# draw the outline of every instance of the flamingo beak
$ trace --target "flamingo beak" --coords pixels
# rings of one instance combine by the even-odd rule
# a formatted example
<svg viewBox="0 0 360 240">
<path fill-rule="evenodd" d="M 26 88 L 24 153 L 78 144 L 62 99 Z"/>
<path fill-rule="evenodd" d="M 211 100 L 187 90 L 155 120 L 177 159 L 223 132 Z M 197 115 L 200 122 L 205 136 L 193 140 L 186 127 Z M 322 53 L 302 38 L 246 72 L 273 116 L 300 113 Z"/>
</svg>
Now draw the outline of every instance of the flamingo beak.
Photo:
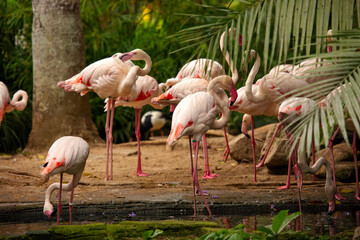
<svg viewBox="0 0 360 240">
<path fill-rule="evenodd" d="M 238 95 L 235 87 L 234 84 L 231 84 L 230 93 L 230 106 L 232 106 L 235 102 L 237 98 Z"/>
<path fill-rule="evenodd" d="M 57 211 L 56 209 L 53 211 L 45 211 L 45 215 L 49 218 L 51 218 L 55 216 Z"/>
<path fill-rule="evenodd" d="M 119 56 L 119 59 L 124 62 L 131 59 L 135 54 L 131 52 L 127 52 L 129 53 L 125 53 Z"/>
</svg>

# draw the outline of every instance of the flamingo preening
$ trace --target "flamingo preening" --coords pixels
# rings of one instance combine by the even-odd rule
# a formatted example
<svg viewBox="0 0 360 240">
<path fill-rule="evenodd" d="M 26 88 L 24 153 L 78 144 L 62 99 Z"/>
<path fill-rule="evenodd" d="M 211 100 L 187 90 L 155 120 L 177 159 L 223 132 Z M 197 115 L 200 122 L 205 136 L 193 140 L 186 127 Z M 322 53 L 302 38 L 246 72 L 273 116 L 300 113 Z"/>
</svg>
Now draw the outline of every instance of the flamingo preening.
<svg viewBox="0 0 360 240">
<path fill-rule="evenodd" d="M 113 155 L 113 142 L 112 131 L 115 106 L 115 99 L 118 97 L 126 97 L 135 95 L 137 91 L 136 86 L 136 81 L 139 79 L 138 76 L 144 76 L 150 72 L 152 64 L 150 56 L 147 53 L 140 49 L 136 49 L 126 53 L 116 53 L 111 57 L 103 59 L 91 64 L 85 68 L 78 74 L 67 80 L 58 82 L 57 86 L 62 88 L 66 91 L 75 91 L 83 95 L 90 91 L 97 92 L 98 96 L 104 99 L 108 98 L 108 109 L 111 109 L 107 113 L 105 131 L 106 131 L 107 153 L 107 166 L 109 165 L 109 158 L 112 163 Z M 146 64 L 143 69 L 131 63 L 130 59 L 133 60 L 144 60 Z M 107 167 L 105 180 L 108 180 L 108 167 Z"/>
<path fill-rule="evenodd" d="M 20 111 L 24 110 L 27 104 L 28 98 L 28 96 L 26 92 L 22 90 L 19 90 L 14 94 L 12 99 L 10 99 L 10 97 L 8 89 L 4 83 L 0 81 L 0 127 L 5 113 L 13 111 L 15 109 Z M 22 98 L 21 99 L 21 100 L 18 99 Z"/>
<path fill-rule="evenodd" d="M 200 92 L 189 95 L 182 99 L 175 109 L 172 119 L 171 131 L 168 138 L 167 142 L 169 145 L 178 139 L 183 136 L 189 136 L 190 153 L 191 165 L 191 169 L 193 184 L 194 210 L 194 215 L 196 218 L 196 194 L 195 189 L 196 187 L 205 203 L 210 216 L 211 218 L 212 216 L 211 212 L 203 195 L 198 181 L 197 170 L 197 164 L 199 144 L 201 137 L 211 128 L 221 128 L 228 122 L 230 110 L 227 105 L 228 103 L 224 98 L 225 92 L 221 89 L 228 89 L 232 98 L 231 106 L 237 96 L 235 88 L 231 78 L 226 75 L 215 77 L 208 85 L 207 92 Z M 194 164 L 193 162 L 192 155 L 191 136 L 193 136 L 194 160 Z M 221 112 L 221 118 L 217 120 L 217 115 Z"/>
<path fill-rule="evenodd" d="M 44 208 L 43 209 L 43 213 L 50 218 L 54 216 L 57 212 L 57 224 L 59 224 L 61 211 L 62 210 L 61 199 L 62 190 L 71 191 L 71 194 L 69 204 L 69 214 L 70 218 L 69 223 L 72 224 L 73 199 L 74 189 L 78 184 L 85 166 L 89 153 L 89 146 L 86 141 L 79 137 L 68 136 L 57 139 L 50 148 L 44 165 L 41 171 L 41 175 L 49 177 L 59 173 L 60 175 L 60 183 L 54 183 L 50 185 L 46 191 Z M 59 189 L 59 198 L 57 211 L 53 207 L 50 201 L 50 198 L 53 191 Z M 63 177 L 63 173 L 65 173 L 73 175 L 72 181 L 66 184 L 62 184 Z"/>
<path fill-rule="evenodd" d="M 165 84 L 163 83 L 158 84 L 158 83 L 155 79 L 148 75 L 144 76 L 139 76 L 135 84 L 136 92 L 132 92 L 132 93 L 125 97 L 117 97 L 115 101 L 115 107 L 120 106 L 124 106 L 131 107 L 135 108 L 135 134 L 137 139 L 138 149 L 138 159 L 136 175 L 139 176 L 148 176 L 149 174 L 143 172 L 141 165 L 141 152 L 140 148 L 141 134 L 140 130 L 141 120 L 141 110 L 143 106 L 149 104 L 156 108 L 159 106 L 155 105 L 151 105 L 151 98 L 158 96 L 162 93 L 165 88 Z M 112 172 L 113 164 L 111 161 L 111 175 L 110 179 L 112 180 Z M 109 102 L 105 107 L 107 111 Z"/>
</svg>

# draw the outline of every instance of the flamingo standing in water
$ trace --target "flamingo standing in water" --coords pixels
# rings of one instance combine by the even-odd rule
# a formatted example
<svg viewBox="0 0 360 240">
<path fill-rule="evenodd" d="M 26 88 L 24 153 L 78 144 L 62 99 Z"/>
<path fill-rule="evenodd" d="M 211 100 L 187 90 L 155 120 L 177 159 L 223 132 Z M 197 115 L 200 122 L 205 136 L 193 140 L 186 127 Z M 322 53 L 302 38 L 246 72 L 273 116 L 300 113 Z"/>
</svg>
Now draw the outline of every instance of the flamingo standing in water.
<svg viewBox="0 0 360 240">
<path fill-rule="evenodd" d="M 67 80 L 58 82 L 57 86 L 62 88 L 66 91 L 75 91 L 83 95 L 90 91 L 97 92 L 98 96 L 104 99 L 108 98 L 108 107 L 111 111 L 107 112 L 105 131 L 106 131 L 107 153 L 107 166 L 109 165 L 109 157 L 111 163 L 113 158 L 113 148 L 112 144 L 113 140 L 112 133 L 115 99 L 118 97 L 126 97 L 130 95 L 135 95 L 137 91 L 136 86 L 136 81 L 139 79 L 138 76 L 144 76 L 150 72 L 152 64 L 150 56 L 147 53 L 140 49 L 136 49 L 127 53 L 116 53 L 111 57 L 100 60 L 88 66 L 78 74 Z M 135 60 L 143 60 L 147 63 L 143 69 L 131 63 L 130 59 Z M 108 168 L 107 168 L 105 180 L 108 180 Z"/>
<path fill-rule="evenodd" d="M 167 142 L 170 145 L 182 136 L 189 136 L 191 167 L 193 186 L 194 208 L 194 217 L 196 217 L 196 199 L 195 186 L 204 201 L 211 218 L 212 216 L 211 212 L 203 195 L 198 181 L 197 170 L 197 165 L 199 142 L 203 135 L 211 128 L 221 128 L 228 122 L 229 116 L 229 109 L 227 105 L 227 101 L 222 100 L 226 94 L 222 89 L 230 90 L 232 101 L 230 105 L 234 102 L 237 96 L 235 88 L 231 78 L 226 75 L 222 75 L 213 79 L 209 84 L 206 92 L 199 92 L 187 96 L 176 106 L 172 119 L 172 123 L 171 130 Z M 191 141 L 191 135 L 194 139 L 193 141 L 194 155 L 195 159 L 193 165 Z M 221 118 L 216 120 L 217 115 L 221 112 L 222 113 Z"/>
<path fill-rule="evenodd" d="M 309 167 L 307 160 L 306 153 L 299 150 L 297 157 L 294 152 L 291 158 L 295 160 L 294 162 L 295 168 L 295 173 L 297 180 L 299 191 L 299 198 L 300 212 L 301 210 L 301 198 L 300 194 L 302 186 L 302 173 L 315 174 L 319 170 L 322 165 L 324 165 L 326 170 L 326 178 L 325 189 L 329 202 L 328 215 L 332 214 L 335 210 L 336 186 L 335 182 L 332 175 L 333 174 L 333 170 L 328 160 L 323 157 L 319 158 L 313 166 Z M 292 124 L 300 119 L 300 117 L 304 115 L 304 113 L 314 110 L 317 106 L 316 102 L 308 98 L 291 98 L 286 100 L 280 105 L 278 117 L 282 124 L 285 126 Z M 292 142 L 291 138 L 290 140 L 291 144 Z M 291 165 L 289 163 L 289 168 Z"/>
<path fill-rule="evenodd" d="M 140 146 L 141 134 L 140 130 L 141 118 L 141 111 L 142 107 L 148 104 L 152 105 L 155 109 L 159 106 L 151 104 L 151 99 L 158 96 L 162 93 L 165 88 L 165 83 L 158 83 L 155 79 L 148 75 L 144 76 L 139 76 L 136 82 L 136 92 L 132 93 L 125 97 L 120 97 L 116 98 L 115 103 L 115 107 L 121 106 L 134 107 L 135 109 L 135 132 L 137 140 L 138 150 L 138 161 L 136 175 L 139 176 L 148 176 L 149 174 L 143 172 L 141 165 L 141 153 Z M 112 178 L 112 163 L 111 161 L 111 180 Z M 105 109 L 108 110 L 108 104 L 106 104 Z"/>
<path fill-rule="evenodd" d="M 56 212 L 53 208 L 53 206 L 50 201 L 50 198 L 53 191 L 59 189 L 59 198 L 57 212 L 57 224 L 59 224 L 62 207 L 61 202 L 61 196 L 62 190 L 71 191 L 71 194 L 69 204 L 69 214 L 70 218 L 69 223 L 72 224 L 73 198 L 74 188 L 78 185 L 89 154 L 89 144 L 80 137 L 68 136 L 57 139 L 50 148 L 44 165 L 41 171 L 41 175 L 50 177 L 54 175 L 60 173 L 60 183 L 54 183 L 50 185 L 46 191 L 44 208 L 43 209 L 43 213 L 50 218 L 55 216 Z M 62 184 L 63 177 L 63 173 L 65 173 L 73 175 L 72 181 L 67 184 Z"/>
<path fill-rule="evenodd" d="M 28 98 L 28 96 L 26 92 L 22 90 L 19 90 L 14 94 L 12 99 L 10 99 L 9 93 L 8 89 L 4 83 L 0 81 L 0 127 L 5 113 L 13 111 L 15 109 L 22 111 L 24 110 L 27 104 Z M 20 97 L 22 99 L 19 101 Z"/>
</svg>

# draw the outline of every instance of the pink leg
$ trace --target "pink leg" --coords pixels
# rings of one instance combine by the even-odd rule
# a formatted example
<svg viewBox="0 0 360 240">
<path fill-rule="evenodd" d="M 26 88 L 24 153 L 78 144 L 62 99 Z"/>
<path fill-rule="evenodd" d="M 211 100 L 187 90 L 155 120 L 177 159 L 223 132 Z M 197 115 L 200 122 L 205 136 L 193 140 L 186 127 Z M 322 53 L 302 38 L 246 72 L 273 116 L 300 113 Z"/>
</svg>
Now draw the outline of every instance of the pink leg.
<svg viewBox="0 0 360 240">
<path fill-rule="evenodd" d="M 291 169 L 291 165 L 296 153 L 296 151 L 295 149 L 291 155 L 290 155 L 288 163 L 288 171 L 286 185 L 284 186 L 279 187 L 276 189 L 289 189 L 290 187 L 290 183 Z M 292 138 L 290 133 L 289 132 L 285 132 L 287 133 L 287 137 L 290 143 L 291 146 L 293 142 L 293 138 Z M 295 164 L 296 160 L 295 158 L 294 164 Z M 294 165 L 294 169 L 295 167 L 296 169 L 296 165 Z"/>
<path fill-rule="evenodd" d="M 360 200 L 359 192 L 359 188 L 358 171 L 357 156 L 356 139 L 356 131 L 354 131 L 353 138 L 352 148 L 353 152 L 354 160 L 355 169 L 356 185 L 356 194 L 355 196 L 357 200 Z"/>
<path fill-rule="evenodd" d="M 113 98 L 111 98 L 111 102 L 110 105 L 112 110 L 111 111 L 109 133 L 108 137 L 109 139 L 110 158 L 110 180 L 113 180 L 113 137 L 112 133 L 113 129 L 113 122 L 115 107 L 114 108 L 115 99 Z"/>
<path fill-rule="evenodd" d="M 194 163 L 193 179 L 193 181 L 195 184 L 197 188 L 200 193 L 201 197 L 203 200 L 205 204 L 207 209 L 211 219 L 212 217 L 212 215 L 206 200 L 203 194 L 198 181 L 197 167 L 198 153 L 199 147 L 199 143 L 198 140 L 195 144 Z M 195 213 L 196 215 L 196 212 Z"/>
<path fill-rule="evenodd" d="M 57 221 L 57 225 L 59 225 L 60 221 L 60 216 L 62 208 L 61 202 L 62 186 L 63 177 L 63 173 L 60 173 L 60 180 L 59 195 L 58 207 L 57 211 L 58 211 Z"/>
<path fill-rule="evenodd" d="M 315 144 L 313 139 L 312 146 L 312 160 L 313 166 L 315 163 L 315 159 L 316 161 L 315 156 Z M 313 176 L 312 180 L 315 181 L 316 181 L 316 176 L 314 173 Z"/>
<path fill-rule="evenodd" d="M 74 189 L 75 177 L 74 175 L 72 182 L 72 188 L 70 197 L 69 206 L 69 218 L 70 216 L 69 224 L 72 225 L 72 219 L 73 203 L 73 199 Z"/>
<path fill-rule="evenodd" d="M 333 161 L 331 161 L 333 173 L 333 175 L 334 186 L 337 190 L 336 186 L 335 171 L 334 155 L 333 152 L 333 142 L 340 129 L 340 127 L 338 127 L 331 138 L 330 138 L 328 146 L 330 150 L 331 160 Z M 337 200 L 341 200 L 345 199 L 345 198 L 341 196 L 338 192 L 336 192 L 335 197 Z"/>
<path fill-rule="evenodd" d="M 224 133 L 226 144 L 226 149 L 223 155 L 223 161 L 226 162 L 226 160 L 227 160 L 230 153 L 230 149 L 227 136 L 226 128 L 224 127 L 223 126 Z"/>
<path fill-rule="evenodd" d="M 204 133 L 202 137 L 203 143 L 204 159 L 204 165 L 205 169 L 204 176 L 201 178 L 206 179 L 212 179 L 218 176 L 217 174 L 213 174 L 210 172 L 209 165 L 208 149 L 207 147 L 206 136 Z"/>
<path fill-rule="evenodd" d="M 140 145 L 141 135 L 140 131 L 141 117 L 141 108 L 135 108 L 135 122 L 136 131 L 135 129 L 136 134 L 138 150 L 138 161 L 136 175 L 139 176 L 147 176 L 150 174 L 143 173 L 141 166 L 141 154 Z"/>
<path fill-rule="evenodd" d="M 255 166 L 258 168 L 263 166 L 268 154 L 274 140 L 280 129 L 280 128 L 282 125 L 280 122 L 277 126 L 277 127 L 271 139 L 268 147 L 265 154 L 262 159 L 260 163 L 257 165 Z"/>
<path fill-rule="evenodd" d="M 189 136 L 189 142 L 190 152 L 191 168 L 191 176 L 193 176 L 194 169 L 193 162 L 193 155 L 192 151 L 193 147 L 195 150 L 195 145 L 196 144 L 192 143 L 191 136 Z M 196 187 L 194 181 L 193 182 L 193 193 L 194 209 L 194 218 L 196 218 L 197 209 L 196 208 Z"/>
<path fill-rule="evenodd" d="M 108 107 L 108 109 L 106 119 L 105 131 L 106 135 L 107 152 L 106 154 L 107 158 L 106 163 L 106 172 L 105 181 L 109 180 L 108 176 L 109 164 L 109 122 L 111 107 L 111 98 L 108 98 L 108 103 L 107 101 Z"/>
<path fill-rule="evenodd" d="M 254 125 L 253 116 L 251 116 L 251 129 L 252 133 L 251 138 L 252 147 L 253 155 L 254 171 L 254 180 L 255 184 L 257 182 L 256 173 L 256 154 L 255 150 L 256 144 L 254 137 Z"/>
</svg>

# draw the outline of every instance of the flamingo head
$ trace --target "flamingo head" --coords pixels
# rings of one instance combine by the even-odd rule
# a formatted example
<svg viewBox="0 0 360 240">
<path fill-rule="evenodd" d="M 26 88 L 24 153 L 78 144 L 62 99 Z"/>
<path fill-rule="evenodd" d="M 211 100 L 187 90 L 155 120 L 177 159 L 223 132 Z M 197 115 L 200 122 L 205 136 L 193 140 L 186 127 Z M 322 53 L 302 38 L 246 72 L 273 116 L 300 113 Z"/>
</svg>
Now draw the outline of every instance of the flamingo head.
<svg viewBox="0 0 360 240">
<path fill-rule="evenodd" d="M 232 82 L 230 90 L 230 106 L 232 106 L 235 102 L 237 98 L 238 95 L 234 84 Z"/>
<path fill-rule="evenodd" d="M 57 212 L 56 208 L 54 211 L 52 204 L 51 203 L 46 201 L 44 205 L 43 211 L 44 215 L 45 215 L 49 218 L 51 218 L 55 216 Z"/>
<path fill-rule="evenodd" d="M 119 59 L 123 62 L 124 62 L 131 59 L 135 54 L 132 52 L 126 52 L 128 53 L 121 54 L 119 57 Z"/>
<path fill-rule="evenodd" d="M 45 211 L 44 213 L 48 218 L 52 218 L 56 215 L 57 211 L 56 208 L 54 211 Z"/>
</svg>

